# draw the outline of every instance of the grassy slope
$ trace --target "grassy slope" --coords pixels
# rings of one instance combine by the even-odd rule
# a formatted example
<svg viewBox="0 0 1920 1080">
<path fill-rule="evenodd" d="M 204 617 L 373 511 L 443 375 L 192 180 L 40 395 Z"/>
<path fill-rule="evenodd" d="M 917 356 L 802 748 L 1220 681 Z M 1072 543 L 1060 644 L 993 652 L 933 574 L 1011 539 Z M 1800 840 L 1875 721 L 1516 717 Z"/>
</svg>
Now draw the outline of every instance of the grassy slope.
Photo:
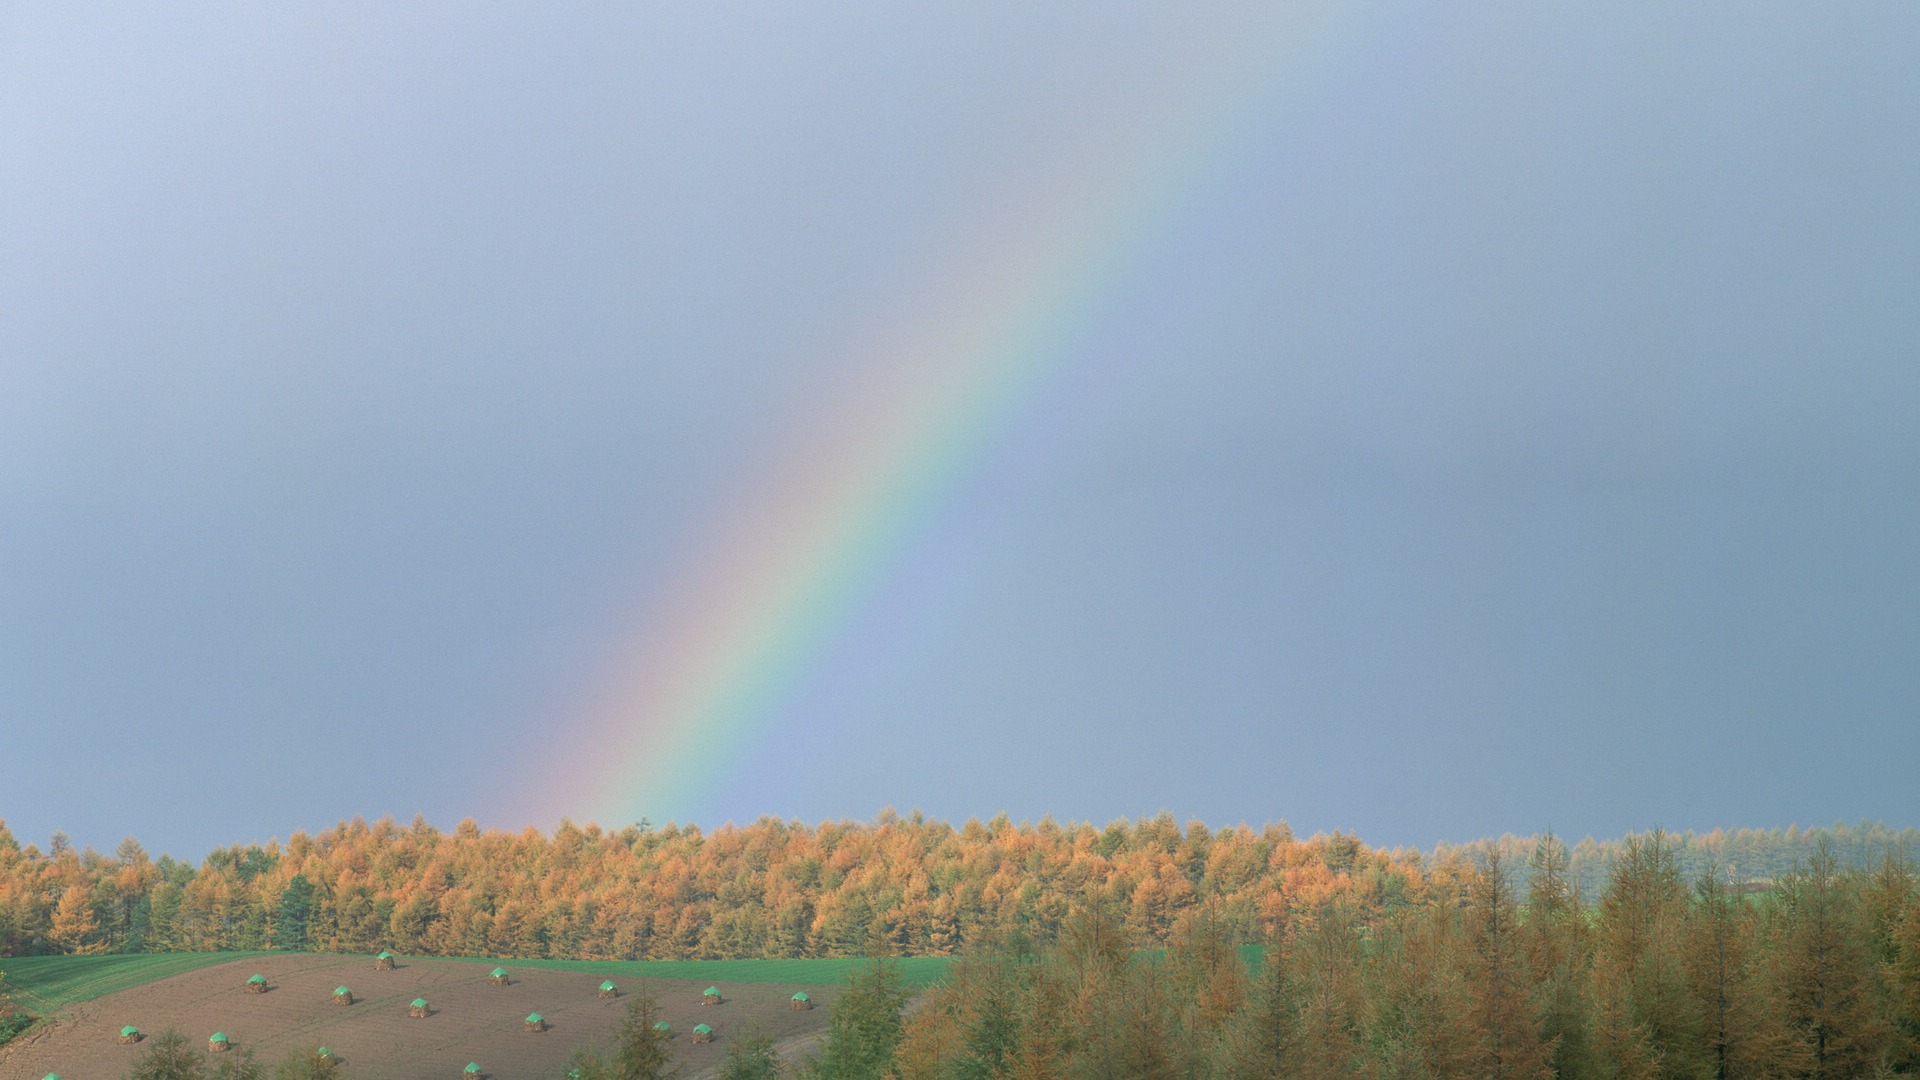
<svg viewBox="0 0 1920 1080">
<path fill-rule="evenodd" d="M 257 952 L 225 952 L 80 956 L 71 955 L 10 958 L 0 962 L 0 973 L 5 974 L 0 986 L 22 1008 L 33 1013 L 51 1013 L 67 1005 L 89 1001 L 104 995 L 214 964 L 268 954 Z"/>
<path fill-rule="evenodd" d="M 40 1014 L 213 964 L 252 957 L 289 955 L 284 953 L 222 952 L 87 956 L 52 956 L 16 958 L 0 961 L 4 989 L 24 1010 Z M 650 978 L 704 980 L 719 983 L 774 983 L 825 985 L 845 983 L 847 975 L 872 961 L 857 959 L 667 961 L 594 961 L 449 958 L 494 965 L 573 971 L 627 979 Z M 951 960 L 939 957 L 917 957 L 893 960 L 905 986 L 913 988 L 928 986 L 944 977 Z"/>
</svg>

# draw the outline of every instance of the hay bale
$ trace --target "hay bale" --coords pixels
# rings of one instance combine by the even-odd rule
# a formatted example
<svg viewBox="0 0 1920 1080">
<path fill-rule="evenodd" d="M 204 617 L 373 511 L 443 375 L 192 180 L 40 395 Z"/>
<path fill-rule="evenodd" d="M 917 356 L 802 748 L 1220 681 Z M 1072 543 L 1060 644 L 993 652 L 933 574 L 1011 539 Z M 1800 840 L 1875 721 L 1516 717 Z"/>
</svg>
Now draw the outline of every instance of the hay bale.
<svg viewBox="0 0 1920 1080">
<path fill-rule="evenodd" d="M 702 999 L 703 1006 L 715 1006 L 723 1003 L 723 998 L 717 987 L 710 986 L 703 992 Z"/>
<path fill-rule="evenodd" d="M 355 1001 L 350 989 L 344 985 L 336 988 L 332 996 L 332 1004 L 340 1006 L 350 1006 Z"/>
<path fill-rule="evenodd" d="M 221 1053 L 229 1050 L 231 1044 L 229 1038 L 224 1033 L 216 1032 L 209 1037 L 208 1049 L 210 1053 Z"/>
<path fill-rule="evenodd" d="M 430 1006 L 424 998 L 416 998 L 409 1005 L 408 1016 L 414 1018 L 426 1018 L 430 1012 Z"/>
<path fill-rule="evenodd" d="M 463 1071 L 463 1076 L 464 1080 L 479 1080 L 483 1075 L 482 1071 L 476 1063 L 470 1062 L 465 1067 Z"/>
<path fill-rule="evenodd" d="M 396 956 L 384 950 L 375 957 L 375 970 L 393 970 L 396 966 Z"/>
<path fill-rule="evenodd" d="M 138 1028 L 132 1025 L 127 1025 L 119 1032 L 117 1042 L 124 1044 L 134 1044 L 139 1042 L 143 1037 Z"/>
<path fill-rule="evenodd" d="M 670 1039 L 674 1037 L 674 1032 L 672 1026 L 669 1022 L 663 1020 L 654 1023 L 654 1031 L 663 1038 Z"/>
<path fill-rule="evenodd" d="M 265 993 L 268 989 L 268 984 L 264 975 L 256 974 L 247 979 L 246 992 L 253 994 Z"/>
<path fill-rule="evenodd" d="M 790 1000 L 790 1009 L 798 1011 L 811 1010 L 813 1006 L 808 996 L 803 990 L 795 993 Z"/>
<path fill-rule="evenodd" d="M 612 999 L 619 997 L 619 991 L 616 985 L 610 979 L 599 985 L 598 992 L 598 997 L 604 999 Z"/>
<path fill-rule="evenodd" d="M 714 1035 L 713 1029 L 708 1025 L 703 1023 L 693 1028 L 693 1042 L 698 1043 L 709 1043 L 713 1041 Z"/>
<path fill-rule="evenodd" d="M 504 986 L 509 985 L 509 979 L 507 971 L 503 968 L 497 967 L 490 972 L 488 979 L 489 985 L 498 986 Z"/>
<path fill-rule="evenodd" d="M 547 1031 L 547 1025 L 542 1016 L 536 1012 L 528 1015 L 524 1022 L 526 1031 L 535 1033 Z"/>
</svg>

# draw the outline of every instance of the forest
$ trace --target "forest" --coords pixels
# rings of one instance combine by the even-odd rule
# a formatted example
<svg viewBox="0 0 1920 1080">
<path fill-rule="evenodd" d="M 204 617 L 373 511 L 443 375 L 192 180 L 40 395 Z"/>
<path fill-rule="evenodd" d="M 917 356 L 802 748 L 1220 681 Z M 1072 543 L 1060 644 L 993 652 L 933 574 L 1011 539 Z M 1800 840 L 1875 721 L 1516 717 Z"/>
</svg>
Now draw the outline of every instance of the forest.
<svg viewBox="0 0 1920 1080">
<path fill-rule="evenodd" d="M 1430 853 L 1376 850 L 1340 833 L 1296 839 L 1285 826 L 1213 829 L 1164 816 L 1106 827 L 967 822 L 962 828 L 887 814 L 874 823 L 806 826 L 767 819 L 737 829 L 561 827 L 552 837 L 354 820 L 324 834 L 214 852 L 196 869 L 125 843 L 111 858 L 57 841 L 45 853 L 0 829 L 0 939 L 11 952 L 257 948 L 596 958 L 960 954 L 946 981 L 913 1000 L 880 960 L 835 1003 L 821 1052 L 798 1069 L 809 1080 L 1363 1077 L 1590 1078 L 1864 1077 L 1920 1073 L 1920 886 L 1911 856 L 1915 834 L 1874 825 L 1782 832 L 1635 835 L 1607 843 L 1512 837 Z M 781 1076 L 781 1064 L 744 1038 L 727 1074 L 737 1080 Z M 581 1075 L 639 1076 L 613 1056 Z M 1582 860 L 1605 868 L 1596 887 L 1583 886 Z"/>
<path fill-rule="evenodd" d="M 722 1080 L 1271 1080 L 1389 1080 L 1863 1078 L 1920 1073 L 1920 885 L 1909 861 L 1889 854 L 1871 871 L 1844 868 L 1831 837 L 1818 837 L 1807 860 L 1758 891 L 1734 891 L 1719 867 L 1685 878 L 1676 840 L 1658 832 L 1621 841 L 1604 887 L 1590 905 L 1580 894 L 1565 844 L 1543 837 L 1520 866 L 1498 851 L 1436 863 L 1405 902 L 1388 906 L 1359 889 L 1333 890 L 1273 909 L 1261 949 L 1244 949 L 1224 903 L 1202 898 L 1174 915 L 1163 949 L 1137 950 L 1130 906 L 1095 898 L 1073 905 L 1053 941 L 1027 954 L 983 954 L 957 960 L 948 979 L 914 1002 L 882 960 L 857 975 L 833 1007 L 823 1044 L 806 1060 L 789 1066 L 749 1032 L 729 1046 Z M 632 1021 L 610 1055 L 587 1049 L 575 1058 L 581 1080 L 645 1080 L 672 1075 L 672 1048 Z M 308 1077 L 294 1060 L 280 1076 Z"/>
<path fill-rule="evenodd" d="M 1202 905 L 1235 943 L 1265 942 L 1298 913 L 1344 903 L 1366 922 L 1427 905 L 1471 867 L 1497 856 L 1523 878 L 1543 838 L 1503 838 L 1429 852 L 1375 849 L 1340 831 L 1297 839 L 1285 824 L 1212 828 L 1166 815 L 1106 825 L 969 821 L 961 826 L 887 813 L 874 822 L 803 824 L 768 818 L 705 832 L 694 826 L 603 828 L 564 823 L 553 833 L 484 831 L 468 820 L 446 833 L 417 818 L 410 826 L 354 819 L 323 833 L 215 850 L 197 867 L 148 853 L 130 838 L 111 855 L 75 849 L 57 833 L 46 851 L 18 841 L 0 821 L 0 955 L 276 949 L 462 956 L 636 960 L 1002 954 L 1024 956 L 1057 940 L 1070 910 L 1089 905 L 1112 911 L 1130 947 L 1167 946 L 1180 917 Z M 1722 830 L 1665 836 L 1664 846 L 1687 881 L 1711 869 L 1735 891 L 1764 891 L 1824 845 L 1846 869 L 1865 869 L 1920 848 L 1920 833 L 1864 823 L 1809 830 Z M 1588 838 L 1567 847 L 1569 883 L 1589 903 L 1601 893 L 1624 847 Z"/>
</svg>

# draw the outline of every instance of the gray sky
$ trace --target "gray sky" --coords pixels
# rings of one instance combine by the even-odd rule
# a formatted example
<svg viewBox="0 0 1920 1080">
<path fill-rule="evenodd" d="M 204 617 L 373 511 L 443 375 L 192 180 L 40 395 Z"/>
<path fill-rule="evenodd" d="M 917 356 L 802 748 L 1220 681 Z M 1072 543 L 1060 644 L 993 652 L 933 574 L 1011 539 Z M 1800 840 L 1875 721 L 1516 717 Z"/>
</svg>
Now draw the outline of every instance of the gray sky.
<svg viewBox="0 0 1920 1080">
<path fill-rule="evenodd" d="M 870 817 L 881 809 L 1098 821 L 1159 812 L 1420 845 L 1550 827 L 1566 835 L 1877 818 L 1915 825 L 1920 681 L 1920 81 L 1914 4 L 1334 6 L 1025 3 L 414 6 L 0 6 L 0 818 L 36 842 L 57 828 L 104 850 L 128 834 L 178 855 L 379 814 L 515 828 L 643 810 L 654 820 Z M 1057 333 L 1024 355 L 1028 383 L 980 417 L 838 615 L 815 626 L 791 679 L 684 796 L 568 788 L 571 764 L 623 767 L 621 741 L 580 703 L 681 631 L 668 599 L 766 510 L 755 504 L 868 414 L 852 406 L 877 382 L 937 385 L 907 326 L 1015 334 L 992 285 L 1058 308 Z"/>
</svg>

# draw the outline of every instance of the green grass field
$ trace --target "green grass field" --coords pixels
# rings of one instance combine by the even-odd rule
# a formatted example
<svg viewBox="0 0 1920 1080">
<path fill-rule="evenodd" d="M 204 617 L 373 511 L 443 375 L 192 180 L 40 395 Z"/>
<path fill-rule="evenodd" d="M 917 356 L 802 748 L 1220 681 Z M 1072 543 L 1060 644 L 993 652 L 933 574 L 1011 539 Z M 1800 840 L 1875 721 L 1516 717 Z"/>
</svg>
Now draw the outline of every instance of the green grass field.
<svg viewBox="0 0 1920 1080">
<path fill-rule="evenodd" d="M 23 957 L 0 960 L 0 986 L 22 1009 L 37 1014 L 52 1013 L 68 1005 L 89 1001 L 105 995 L 217 963 L 271 954 L 258 952 L 226 952 L 79 956 L 74 955 Z"/>
<path fill-rule="evenodd" d="M 0 986 L 24 1011 L 44 1015 L 71 1005 L 217 963 L 260 956 L 288 955 L 283 953 L 223 952 L 82 956 L 41 956 L 0 960 Z M 489 965 L 575 971 L 611 977 L 701 980 L 710 982 L 833 985 L 844 983 L 850 973 L 872 962 L 864 959 L 801 959 L 685 961 L 596 961 L 445 958 Z M 915 957 L 892 960 L 905 987 L 923 988 L 943 979 L 952 960 L 942 957 Z"/>
</svg>

